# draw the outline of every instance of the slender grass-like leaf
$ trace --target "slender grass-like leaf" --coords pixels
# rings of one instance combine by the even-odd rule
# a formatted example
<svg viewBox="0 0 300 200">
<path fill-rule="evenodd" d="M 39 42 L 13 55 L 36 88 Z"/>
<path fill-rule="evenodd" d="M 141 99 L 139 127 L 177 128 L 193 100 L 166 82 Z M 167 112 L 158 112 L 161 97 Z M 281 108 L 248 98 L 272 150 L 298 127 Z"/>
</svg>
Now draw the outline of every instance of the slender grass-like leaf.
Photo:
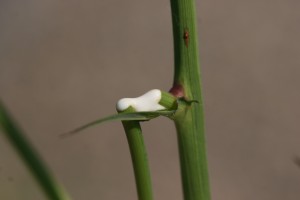
<svg viewBox="0 0 300 200">
<path fill-rule="evenodd" d="M 28 168 L 48 198 L 50 200 L 70 200 L 67 194 L 59 184 L 55 180 L 48 170 L 46 166 L 42 161 L 38 154 L 22 132 L 10 116 L 0 101 L 0 130 L 6 137 L 12 146 L 16 151 L 22 159 L 24 163 Z"/>
<path fill-rule="evenodd" d="M 145 112 L 120 113 L 116 114 L 106 117 L 102 118 L 86 124 L 75 129 L 69 132 L 67 132 L 60 135 L 63 137 L 65 137 L 74 134 L 91 127 L 105 122 L 116 121 L 146 121 L 160 116 L 171 117 L 175 112 L 175 110 L 170 111 L 164 110 L 161 111 Z"/>
</svg>

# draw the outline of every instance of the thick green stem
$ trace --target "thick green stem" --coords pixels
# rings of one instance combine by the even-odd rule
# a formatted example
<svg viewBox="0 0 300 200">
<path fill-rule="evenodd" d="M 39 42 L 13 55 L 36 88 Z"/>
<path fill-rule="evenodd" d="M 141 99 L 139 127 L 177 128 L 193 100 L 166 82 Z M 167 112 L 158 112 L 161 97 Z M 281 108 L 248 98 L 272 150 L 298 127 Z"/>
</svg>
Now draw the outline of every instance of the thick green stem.
<svg viewBox="0 0 300 200">
<path fill-rule="evenodd" d="M 148 164 L 147 155 L 140 124 L 138 121 L 122 121 L 123 126 L 126 133 L 127 139 L 129 146 L 132 160 L 137 189 L 138 197 L 139 200 L 152 200 L 153 198 L 151 180 L 150 174 L 150 170 Z M 133 112 L 134 111 L 130 109 L 129 109 L 125 112 L 130 112 L 130 110 Z"/>
<path fill-rule="evenodd" d="M 173 26 L 174 48 L 175 66 L 174 85 L 170 92 L 179 97 L 184 97 L 185 101 L 181 101 L 179 109 L 174 119 L 177 131 L 180 157 L 182 180 L 185 200 L 210 200 L 210 195 L 206 151 L 204 129 L 204 119 L 200 80 L 198 51 L 195 6 L 194 0 L 171 0 L 172 18 Z M 190 100 L 195 100 L 199 103 L 186 103 Z"/>
<path fill-rule="evenodd" d="M 2 129 L 3 133 L 14 148 L 20 156 L 45 193 L 49 200 L 68 200 L 69 198 L 67 194 L 63 189 L 54 179 L 51 175 L 42 161 L 34 149 L 21 131 L 16 125 L 3 106 L 0 101 L 0 130 Z"/>
</svg>

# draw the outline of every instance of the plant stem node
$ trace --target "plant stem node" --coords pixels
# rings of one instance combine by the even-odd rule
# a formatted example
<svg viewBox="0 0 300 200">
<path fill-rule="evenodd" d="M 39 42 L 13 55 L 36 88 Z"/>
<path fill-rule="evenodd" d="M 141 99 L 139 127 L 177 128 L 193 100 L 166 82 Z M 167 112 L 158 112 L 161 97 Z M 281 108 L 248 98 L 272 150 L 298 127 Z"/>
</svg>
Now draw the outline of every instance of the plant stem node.
<svg viewBox="0 0 300 200">
<path fill-rule="evenodd" d="M 169 94 L 170 93 L 176 97 L 179 98 L 184 98 L 185 96 L 183 87 L 179 84 L 174 84 L 173 87 L 169 90 Z"/>
</svg>

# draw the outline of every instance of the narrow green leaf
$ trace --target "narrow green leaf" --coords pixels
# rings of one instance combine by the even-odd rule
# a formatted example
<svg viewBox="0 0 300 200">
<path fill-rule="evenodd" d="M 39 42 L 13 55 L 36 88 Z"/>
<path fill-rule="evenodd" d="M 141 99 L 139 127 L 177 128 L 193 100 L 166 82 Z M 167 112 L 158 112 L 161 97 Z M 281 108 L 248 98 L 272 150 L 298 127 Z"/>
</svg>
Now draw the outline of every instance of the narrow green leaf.
<svg viewBox="0 0 300 200">
<path fill-rule="evenodd" d="M 160 111 L 144 112 L 120 113 L 116 114 L 106 117 L 102 118 L 86 124 L 75 129 L 69 132 L 67 132 L 60 135 L 63 137 L 64 137 L 72 135 L 88 128 L 101 123 L 113 121 L 146 121 L 155 118 L 159 116 L 172 117 L 172 116 L 175 112 L 175 110 L 170 111 L 164 110 Z"/>
<path fill-rule="evenodd" d="M 0 132 L 1 130 L 18 154 L 19 154 L 23 161 L 30 171 L 45 193 L 49 200 L 68 200 L 69 198 L 67 194 L 63 189 L 56 181 L 52 175 L 51 175 L 46 166 L 42 161 L 38 154 L 22 132 L 13 120 L 9 115 L 5 108 L 0 102 Z"/>
</svg>

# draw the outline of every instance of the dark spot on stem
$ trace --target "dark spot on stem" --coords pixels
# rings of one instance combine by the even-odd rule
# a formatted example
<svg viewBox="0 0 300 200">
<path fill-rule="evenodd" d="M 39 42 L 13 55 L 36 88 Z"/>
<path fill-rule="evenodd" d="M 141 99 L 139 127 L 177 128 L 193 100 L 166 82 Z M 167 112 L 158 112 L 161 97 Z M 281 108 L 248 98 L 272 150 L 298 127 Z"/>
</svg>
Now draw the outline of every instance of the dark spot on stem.
<svg viewBox="0 0 300 200">
<path fill-rule="evenodd" d="M 186 47 L 188 47 L 189 41 L 189 33 L 187 28 L 185 28 L 183 36 L 184 42 Z"/>
</svg>

